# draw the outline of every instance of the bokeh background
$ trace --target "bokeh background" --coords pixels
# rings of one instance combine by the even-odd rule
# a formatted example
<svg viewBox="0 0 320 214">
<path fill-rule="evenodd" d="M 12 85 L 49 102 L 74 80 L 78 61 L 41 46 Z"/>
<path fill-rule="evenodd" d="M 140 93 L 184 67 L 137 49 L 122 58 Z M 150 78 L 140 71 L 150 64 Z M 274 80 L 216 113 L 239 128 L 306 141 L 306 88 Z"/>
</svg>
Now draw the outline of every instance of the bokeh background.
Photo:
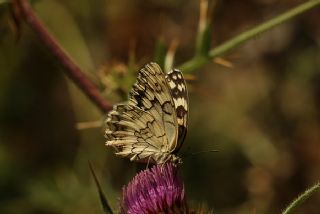
<svg viewBox="0 0 320 214">
<path fill-rule="evenodd" d="M 211 62 L 189 75 L 190 117 L 190 129 L 180 154 L 216 149 L 220 152 L 185 157 L 180 173 L 185 183 L 188 199 L 193 206 L 201 204 L 222 214 L 237 213 L 278 213 L 301 192 L 318 181 L 320 177 L 320 48 L 320 9 L 316 8 L 253 39 L 223 57 L 232 67 Z M 104 128 L 101 124 L 105 117 L 65 76 L 60 65 L 40 42 L 36 35 L 23 23 L 19 29 L 15 26 L 7 3 L 0 3 L 0 213 L 102 213 L 98 196 L 88 166 L 88 159 L 93 164 L 104 191 L 113 208 L 117 209 L 122 187 L 144 166 L 116 157 L 111 149 L 104 147 Z M 87 74 L 100 88 L 106 99 L 113 103 L 124 101 L 139 68 L 144 64 L 153 60 L 158 44 L 168 47 L 173 40 L 178 42 L 175 65 L 179 65 L 192 57 L 194 52 L 199 12 L 199 1 L 195 0 L 93 0 L 38 0 L 31 2 L 37 13 L 62 45 Z M 212 20 L 212 47 L 304 1 L 300 0 L 283 1 L 267 0 L 225 0 L 217 1 L 210 16 Z M 320 194 L 316 194 L 302 205 L 296 213 L 320 214 Z"/>
</svg>

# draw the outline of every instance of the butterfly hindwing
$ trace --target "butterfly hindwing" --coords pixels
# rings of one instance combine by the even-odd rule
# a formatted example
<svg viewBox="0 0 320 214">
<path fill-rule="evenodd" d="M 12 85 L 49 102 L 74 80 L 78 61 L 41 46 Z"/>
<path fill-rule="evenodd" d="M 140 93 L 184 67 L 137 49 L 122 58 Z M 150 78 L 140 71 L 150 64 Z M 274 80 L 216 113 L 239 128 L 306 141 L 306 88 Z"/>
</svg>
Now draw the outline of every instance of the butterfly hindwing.
<svg viewBox="0 0 320 214">
<path fill-rule="evenodd" d="M 106 122 L 107 128 L 105 135 L 107 139 L 107 145 L 113 146 L 118 150 L 117 155 L 128 157 L 132 160 L 142 160 L 148 157 L 153 155 L 157 155 L 161 150 L 163 143 L 166 139 L 165 136 L 165 132 L 161 124 L 149 113 L 144 111 L 137 107 L 125 104 L 115 105 L 114 109 L 109 113 L 108 118 Z"/>
</svg>

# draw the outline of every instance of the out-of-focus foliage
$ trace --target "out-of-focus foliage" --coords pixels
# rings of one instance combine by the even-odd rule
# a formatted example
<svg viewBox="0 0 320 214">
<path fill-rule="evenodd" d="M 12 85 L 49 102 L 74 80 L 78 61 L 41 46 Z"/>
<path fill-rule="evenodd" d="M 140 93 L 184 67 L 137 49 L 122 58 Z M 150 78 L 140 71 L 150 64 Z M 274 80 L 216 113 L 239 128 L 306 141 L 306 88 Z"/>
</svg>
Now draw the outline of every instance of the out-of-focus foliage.
<svg viewBox="0 0 320 214">
<path fill-rule="evenodd" d="M 211 62 L 193 73 L 195 80 L 188 82 L 190 98 L 190 129 L 181 153 L 185 154 L 205 150 L 218 149 L 219 153 L 211 153 L 185 157 L 181 172 L 186 188 L 188 199 L 195 204 L 202 203 L 220 213 L 278 213 L 297 195 L 320 178 L 320 72 L 320 30 L 320 14 L 318 8 L 255 38 L 223 58 L 233 64 L 231 69 Z M 76 130 L 77 122 L 97 121 L 105 118 L 63 74 L 59 65 L 30 29 L 23 24 L 20 39 L 16 37 L 8 5 L 0 3 L 0 213 L 101 213 L 99 201 L 88 165 L 90 159 L 112 207 L 116 209 L 122 186 L 133 177 L 137 170 L 146 167 L 119 158 L 104 146 L 103 127 Z M 194 55 L 198 17 L 199 1 L 111 0 L 68 0 L 51 0 L 47 1 L 33 1 L 33 7 L 62 45 L 75 60 L 99 86 L 107 99 L 114 103 L 125 101 L 126 95 L 135 79 L 138 68 L 154 58 L 156 45 L 160 40 L 167 47 L 176 38 L 179 44 L 176 55 L 176 66 Z M 212 45 L 216 45 L 261 22 L 301 2 L 297 0 L 293 1 L 249 0 L 241 1 L 232 0 L 217 2 L 212 14 Z M 319 193 L 303 204 L 298 213 L 319 213 Z"/>
</svg>

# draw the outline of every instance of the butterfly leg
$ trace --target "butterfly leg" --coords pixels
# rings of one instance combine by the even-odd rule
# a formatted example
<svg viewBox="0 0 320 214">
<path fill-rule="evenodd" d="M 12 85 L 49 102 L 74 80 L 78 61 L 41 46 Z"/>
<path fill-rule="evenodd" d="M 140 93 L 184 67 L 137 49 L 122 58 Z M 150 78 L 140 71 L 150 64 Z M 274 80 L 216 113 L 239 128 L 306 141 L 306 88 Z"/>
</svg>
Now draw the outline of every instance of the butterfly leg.
<svg viewBox="0 0 320 214">
<path fill-rule="evenodd" d="M 161 164 L 160 171 L 163 172 L 164 167 L 167 161 L 166 161 L 162 163 Z"/>
<path fill-rule="evenodd" d="M 149 168 L 150 160 L 151 160 L 151 156 L 149 156 L 146 167 L 147 170 Z"/>
</svg>

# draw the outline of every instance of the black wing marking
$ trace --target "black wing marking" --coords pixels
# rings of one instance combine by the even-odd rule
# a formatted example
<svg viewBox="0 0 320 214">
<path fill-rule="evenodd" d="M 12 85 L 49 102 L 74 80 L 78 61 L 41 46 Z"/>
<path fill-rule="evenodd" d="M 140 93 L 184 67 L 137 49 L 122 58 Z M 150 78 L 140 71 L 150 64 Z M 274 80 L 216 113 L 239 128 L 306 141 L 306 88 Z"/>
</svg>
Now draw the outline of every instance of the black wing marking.
<svg viewBox="0 0 320 214">
<path fill-rule="evenodd" d="M 166 75 L 156 63 L 149 63 L 139 71 L 137 80 L 129 94 L 129 101 L 125 104 L 115 105 L 113 110 L 108 114 L 108 118 L 106 122 L 107 127 L 105 135 L 107 139 L 106 145 L 115 147 L 117 151 L 116 154 L 121 156 L 130 158 L 131 161 L 138 161 L 152 158 L 155 162 L 159 163 L 170 157 L 171 153 L 175 151 L 178 145 L 178 124 L 176 115 L 176 111 L 170 88 L 166 79 Z"/>
<path fill-rule="evenodd" d="M 186 83 L 181 71 L 177 69 L 172 69 L 174 70 L 169 71 L 166 76 L 166 80 L 171 91 L 171 94 L 175 108 L 178 126 L 178 144 L 174 152 L 178 151 L 182 145 L 185 138 L 187 132 L 188 112 L 188 95 Z"/>
<path fill-rule="evenodd" d="M 165 73 L 161 69 L 158 64 L 154 63 L 149 63 L 143 68 L 139 72 L 136 83 L 134 84 L 132 89 L 129 95 L 129 105 L 134 105 L 145 111 L 147 111 L 158 121 L 162 121 L 165 131 L 167 139 L 166 149 L 162 150 L 165 152 L 171 152 L 175 150 L 177 146 L 178 136 L 178 129 L 177 120 L 174 102 L 172 98 L 171 89 L 167 82 Z"/>
</svg>

